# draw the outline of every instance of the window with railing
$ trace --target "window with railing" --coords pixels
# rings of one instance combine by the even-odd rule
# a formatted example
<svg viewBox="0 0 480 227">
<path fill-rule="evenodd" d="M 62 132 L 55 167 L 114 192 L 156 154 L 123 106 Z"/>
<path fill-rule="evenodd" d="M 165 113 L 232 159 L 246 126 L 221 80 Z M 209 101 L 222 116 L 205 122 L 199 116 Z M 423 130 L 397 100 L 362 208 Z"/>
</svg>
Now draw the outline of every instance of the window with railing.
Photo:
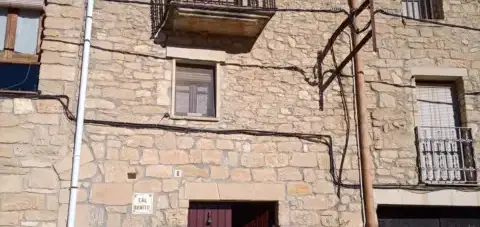
<svg viewBox="0 0 480 227">
<path fill-rule="evenodd" d="M 402 15 L 405 16 L 418 19 L 444 19 L 443 0 L 402 0 Z"/>
<path fill-rule="evenodd" d="M 457 99 L 455 85 L 448 83 L 443 84 L 435 83 L 417 83 L 417 103 L 419 110 L 419 123 L 415 130 L 418 153 L 420 176 L 422 182 L 430 184 L 477 184 L 477 173 L 474 156 L 473 141 L 471 130 L 470 128 L 460 127 L 460 111 Z"/>
</svg>

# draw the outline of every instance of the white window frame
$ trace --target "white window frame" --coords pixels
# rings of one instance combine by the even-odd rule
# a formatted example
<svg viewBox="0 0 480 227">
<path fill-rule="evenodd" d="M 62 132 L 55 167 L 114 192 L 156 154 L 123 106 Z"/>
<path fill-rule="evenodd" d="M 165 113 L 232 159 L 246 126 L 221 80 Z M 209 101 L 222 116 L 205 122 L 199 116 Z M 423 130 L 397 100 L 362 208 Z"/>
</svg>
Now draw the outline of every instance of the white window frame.
<svg viewBox="0 0 480 227">
<path fill-rule="evenodd" d="M 183 120 L 206 121 L 219 121 L 221 114 L 220 86 L 221 82 L 221 78 L 222 72 L 220 63 L 216 62 L 208 61 L 203 61 L 183 59 L 172 59 L 171 97 L 171 101 L 170 118 L 174 120 Z M 175 112 L 176 90 L 176 66 L 178 63 L 185 64 L 191 64 L 211 66 L 215 67 L 215 71 L 213 79 L 214 79 L 214 87 L 215 93 L 214 97 L 215 101 L 214 106 L 215 104 L 215 116 L 211 117 L 199 116 L 183 116 L 175 115 L 176 111 Z"/>
</svg>

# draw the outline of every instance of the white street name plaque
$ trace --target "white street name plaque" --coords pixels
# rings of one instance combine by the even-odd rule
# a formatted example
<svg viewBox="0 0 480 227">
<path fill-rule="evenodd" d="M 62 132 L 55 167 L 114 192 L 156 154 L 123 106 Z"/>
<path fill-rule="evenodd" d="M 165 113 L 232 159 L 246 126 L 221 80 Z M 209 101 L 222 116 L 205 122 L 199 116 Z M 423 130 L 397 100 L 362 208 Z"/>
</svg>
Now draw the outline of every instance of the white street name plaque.
<svg viewBox="0 0 480 227">
<path fill-rule="evenodd" d="M 132 214 L 152 214 L 153 212 L 153 193 L 135 193 L 133 194 L 132 203 Z"/>
</svg>

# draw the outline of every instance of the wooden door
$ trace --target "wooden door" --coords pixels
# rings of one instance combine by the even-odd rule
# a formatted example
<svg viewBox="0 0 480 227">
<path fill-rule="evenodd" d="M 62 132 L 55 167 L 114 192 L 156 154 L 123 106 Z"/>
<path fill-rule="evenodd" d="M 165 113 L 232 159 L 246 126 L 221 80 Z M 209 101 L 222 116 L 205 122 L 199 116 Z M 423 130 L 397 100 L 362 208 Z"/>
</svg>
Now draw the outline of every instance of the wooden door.
<svg viewBox="0 0 480 227">
<path fill-rule="evenodd" d="M 232 227 L 232 210 L 230 204 L 216 203 L 191 203 L 190 205 L 188 217 L 188 227 Z"/>
<path fill-rule="evenodd" d="M 233 202 L 225 203 L 197 202 L 192 202 L 190 205 L 188 217 L 188 227 L 273 227 L 275 223 L 275 216 L 276 204 L 272 202 Z"/>
</svg>

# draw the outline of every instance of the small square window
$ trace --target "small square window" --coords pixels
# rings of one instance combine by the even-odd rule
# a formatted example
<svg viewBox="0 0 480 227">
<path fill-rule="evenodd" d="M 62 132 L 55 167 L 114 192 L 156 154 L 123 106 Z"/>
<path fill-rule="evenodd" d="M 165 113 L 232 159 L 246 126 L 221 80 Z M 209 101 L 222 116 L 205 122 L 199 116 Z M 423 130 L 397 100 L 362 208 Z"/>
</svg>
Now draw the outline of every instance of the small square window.
<svg viewBox="0 0 480 227">
<path fill-rule="evenodd" d="M 443 0 L 402 0 L 402 15 L 408 17 L 419 19 L 444 19 Z"/>
<path fill-rule="evenodd" d="M 216 66 L 190 64 L 176 63 L 175 80 L 175 87 L 174 114 L 177 116 L 202 117 L 216 117 L 216 85 L 215 76 Z"/>
</svg>

